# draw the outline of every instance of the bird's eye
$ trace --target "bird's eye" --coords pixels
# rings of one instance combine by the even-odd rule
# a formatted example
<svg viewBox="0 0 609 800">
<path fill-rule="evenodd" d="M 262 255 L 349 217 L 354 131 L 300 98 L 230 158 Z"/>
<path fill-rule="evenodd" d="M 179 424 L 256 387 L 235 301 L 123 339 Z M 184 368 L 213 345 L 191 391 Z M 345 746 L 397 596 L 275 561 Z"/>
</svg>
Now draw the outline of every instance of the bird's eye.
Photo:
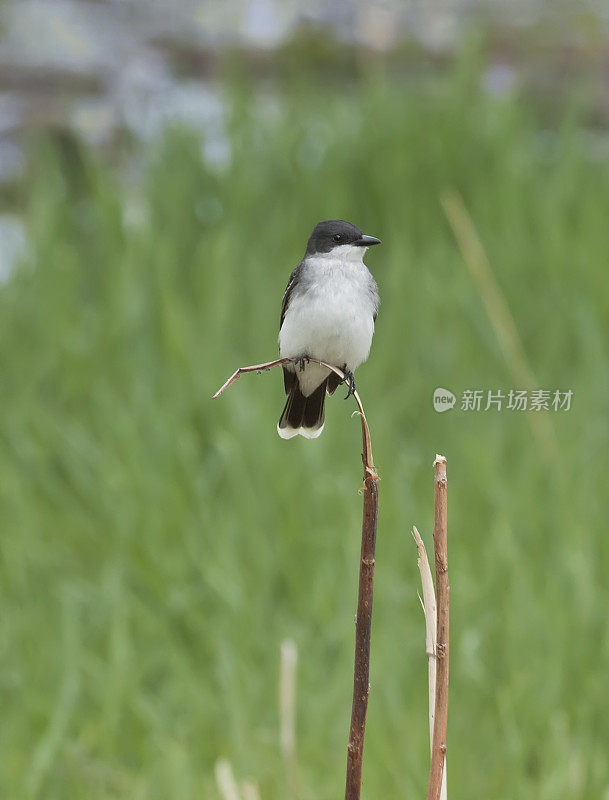
<svg viewBox="0 0 609 800">
<path fill-rule="evenodd" d="M 336 242 L 340 242 L 342 239 L 342 235 L 340 234 L 336 234 L 333 236 L 333 240 Z"/>
</svg>

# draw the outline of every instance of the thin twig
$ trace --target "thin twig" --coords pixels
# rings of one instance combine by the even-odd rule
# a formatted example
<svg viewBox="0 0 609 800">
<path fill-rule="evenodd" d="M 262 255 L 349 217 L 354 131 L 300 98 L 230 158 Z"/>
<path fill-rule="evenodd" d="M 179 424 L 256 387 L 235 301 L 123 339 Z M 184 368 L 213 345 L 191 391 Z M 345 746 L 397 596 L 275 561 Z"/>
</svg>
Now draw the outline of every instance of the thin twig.
<svg viewBox="0 0 609 800">
<path fill-rule="evenodd" d="M 238 368 L 215 393 L 212 397 L 212 399 L 216 399 L 243 374 L 247 373 L 256 372 L 259 374 L 263 371 L 269 370 L 272 368 L 290 363 L 296 363 L 295 359 L 280 358 L 272 361 L 260 364 L 247 366 Z"/>
<path fill-rule="evenodd" d="M 437 606 L 432 575 L 424 543 L 417 528 L 413 526 L 412 532 L 416 543 L 419 556 L 417 560 L 421 578 L 423 595 L 422 604 L 425 618 L 426 632 L 426 652 L 428 660 L 428 697 L 429 717 L 430 751 L 433 752 L 433 735 L 435 716 L 436 670 L 437 613 Z M 446 764 L 445 762 L 442 777 L 442 787 L 440 800 L 446 800 L 447 793 L 446 786 Z"/>
<path fill-rule="evenodd" d="M 272 361 L 238 368 L 211 398 L 217 399 L 243 374 L 255 372 L 259 374 L 275 367 L 298 363 L 299 359 L 289 358 L 281 358 Z M 363 451 L 362 456 L 365 474 L 375 475 L 372 453 L 370 434 L 363 406 L 358 393 L 354 390 L 353 395 L 361 420 Z M 345 376 L 342 370 L 316 358 L 308 357 L 309 361 L 325 367 L 337 375 L 344 382 Z"/>
<path fill-rule="evenodd" d="M 364 469 L 362 539 L 361 544 L 354 667 L 354 682 L 352 708 L 347 755 L 347 764 L 345 800 L 359 800 L 361 792 L 361 781 L 365 725 L 369 692 L 370 645 L 375 555 L 378 514 L 378 489 L 379 479 L 374 467 L 370 433 L 365 414 L 359 395 L 355 390 L 353 394 L 360 415 L 362 435 L 362 458 Z M 298 360 L 286 358 L 239 368 L 212 397 L 217 398 L 244 373 L 261 372 L 281 365 L 296 364 Z M 344 381 L 346 377 L 341 370 L 319 359 L 309 358 L 311 362 L 317 363 L 333 372 Z"/>
<path fill-rule="evenodd" d="M 289 800 L 296 800 L 297 796 L 298 775 L 296 749 L 295 709 L 297 650 L 295 642 L 290 639 L 286 639 L 281 643 L 280 654 L 279 706 L 280 716 L 280 746 L 284 763 Z"/>
<path fill-rule="evenodd" d="M 437 602 L 436 683 L 435 700 L 435 713 L 430 770 L 427 800 L 440 800 L 446 751 L 449 673 L 449 591 L 447 545 L 447 487 L 446 460 L 444 456 L 437 455 L 434 463 L 435 471 L 434 514 L 434 544 Z"/>
</svg>

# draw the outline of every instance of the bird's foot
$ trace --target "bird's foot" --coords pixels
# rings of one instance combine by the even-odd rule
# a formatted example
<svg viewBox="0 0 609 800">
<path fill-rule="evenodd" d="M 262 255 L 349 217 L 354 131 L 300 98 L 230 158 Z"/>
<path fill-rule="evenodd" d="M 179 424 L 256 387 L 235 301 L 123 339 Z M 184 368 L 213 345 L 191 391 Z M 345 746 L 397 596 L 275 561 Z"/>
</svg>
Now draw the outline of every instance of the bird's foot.
<svg viewBox="0 0 609 800">
<path fill-rule="evenodd" d="M 308 364 L 310 363 L 310 357 L 307 355 L 301 355 L 301 356 L 295 359 L 295 363 L 298 365 L 300 372 L 304 371 L 305 367 L 305 363 Z"/>
<path fill-rule="evenodd" d="M 355 393 L 355 382 L 353 372 L 348 369 L 345 364 L 342 369 L 345 377 L 343 382 L 347 383 L 348 387 L 348 392 L 345 398 L 345 400 Z"/>
</svg>

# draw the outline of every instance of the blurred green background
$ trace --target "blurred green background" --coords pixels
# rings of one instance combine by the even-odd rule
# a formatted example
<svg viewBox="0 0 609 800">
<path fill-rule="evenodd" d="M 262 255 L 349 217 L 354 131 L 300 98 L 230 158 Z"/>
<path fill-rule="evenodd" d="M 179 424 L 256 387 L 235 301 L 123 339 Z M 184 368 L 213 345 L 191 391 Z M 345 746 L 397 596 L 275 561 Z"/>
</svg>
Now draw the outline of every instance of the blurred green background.
<svg viewBox="0 0 609 800">
<path fill-rule="evenodd" d="M 384 241 L 366 257 L 383 298 L 371 358 L 356 376 L 373 434 L 375 460 L 381 476 L 370 699 L 364 762 L 364 794 L 369 798 L 425 797 L 428 766 L 426 659 L 412 523 L 417 524 L 430 547 L 433 516 L 433 458 L 437 451 L 448 456 L 451 593 L 451 681 L 448 758 L 449 798 L 577 799 L 609 797 L 607 484 L 609 179 L 607 119 L 584 69 L 547 94 L 523 80 L 500 81 L 501 91 L 489 90 L 489 33 L 463 36 L 439 65 L 411 54 L 405 59 L 347 49 L 337 65 L 312 37 L 286 45 L 270 88 L 234 48 L 221 56 L 216 79 L 225 109 L 225 157 L 218 163 L 202 156 L 200 131 L 173 122 L 145 143 L 119 135 L 111 148 L 94 146 L 68 126 L 24 127 L 24 168 L 2 191 L 2 206 L 22 223 L 25 244 L 0 289 L 0 682 L 3 728 L 0 744 L 0 793 L 6 798 L 220 798 L 213 771 L 218 758 L 229 759 L 236 778 L 256 782 L 262 800 L 291 798 L 279 747 L 279 648 L 286 637 L 298 644 L 297 701 L 298 798 L 338 798 L 343 788 L 350 705 L 361 508 L 360 425 L 340 392 L 328 402 L 326 428 L 320 440 L 281 441 L 274 430 L 284 399 L 279 371 L 244 378 L 217 402 L 209 397 L 237 366 L 274 358 L 282 292 L 313 225 L 323 218 L 347 218 Z M 526 413 L 433 411 L 434 388 L 511 390 L 519 387 L 441 205 L 447 189 L 461 196 L 515 322 L 538 387 L 574 391 L 571 411 Z"/>
</svg>

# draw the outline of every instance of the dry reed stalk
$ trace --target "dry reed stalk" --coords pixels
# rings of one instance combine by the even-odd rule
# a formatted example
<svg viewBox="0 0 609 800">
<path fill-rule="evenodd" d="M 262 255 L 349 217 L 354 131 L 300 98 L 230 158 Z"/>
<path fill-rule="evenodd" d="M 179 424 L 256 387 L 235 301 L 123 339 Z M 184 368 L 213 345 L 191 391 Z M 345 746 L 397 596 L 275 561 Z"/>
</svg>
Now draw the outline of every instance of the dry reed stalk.
<svg viewBox="0 0 609 800">
<path fill-rule="evenodd" d="M 437 623 L 437 609 L 435 593 L 432 575 L 424 543 L 417 528 L 413 526 L 413 536 L 417 546 L 419 557 L 417 561 L 421 578 L 423 597 L 421 601 L 425 617 L 426 631 L 426 652 L 428 660 L 428 694 L 430 754 L 433 750 L 433 736 L 435 716 Z M 447 773 L 445 760 L 442 776 L 442 785 L 440 800 L 446 800 L 447 794 Z"/>
<path fill-rule="evenodd" d="M 367 707 L 370 688 L 369 677 L 370 649 L 375 553 L 378 512 L 378 485 L 379 479 L 373 469 L 368 467 L 364 459 L 364 488 L 362 534 L 360 561 L 358 600 L 356 619 L 356 636 L 352 709 L 347 755 L 347 766 L 345 800 L 360 800 L 361 784 L 364 738 Z"/>
<path fill-rule="evenodd" d="M 447 487 L 446 460 L 444 456 L 437 455 L 434 464 L 435 471 L 434 512 L 434 542 L 436 585 L 437 619 L 435 710 L 433 731 L 431 759 L 427 800 L 440 800 L 446 752 L 449 673 L 449 590 L 447 544 Z"/>
</svg>

